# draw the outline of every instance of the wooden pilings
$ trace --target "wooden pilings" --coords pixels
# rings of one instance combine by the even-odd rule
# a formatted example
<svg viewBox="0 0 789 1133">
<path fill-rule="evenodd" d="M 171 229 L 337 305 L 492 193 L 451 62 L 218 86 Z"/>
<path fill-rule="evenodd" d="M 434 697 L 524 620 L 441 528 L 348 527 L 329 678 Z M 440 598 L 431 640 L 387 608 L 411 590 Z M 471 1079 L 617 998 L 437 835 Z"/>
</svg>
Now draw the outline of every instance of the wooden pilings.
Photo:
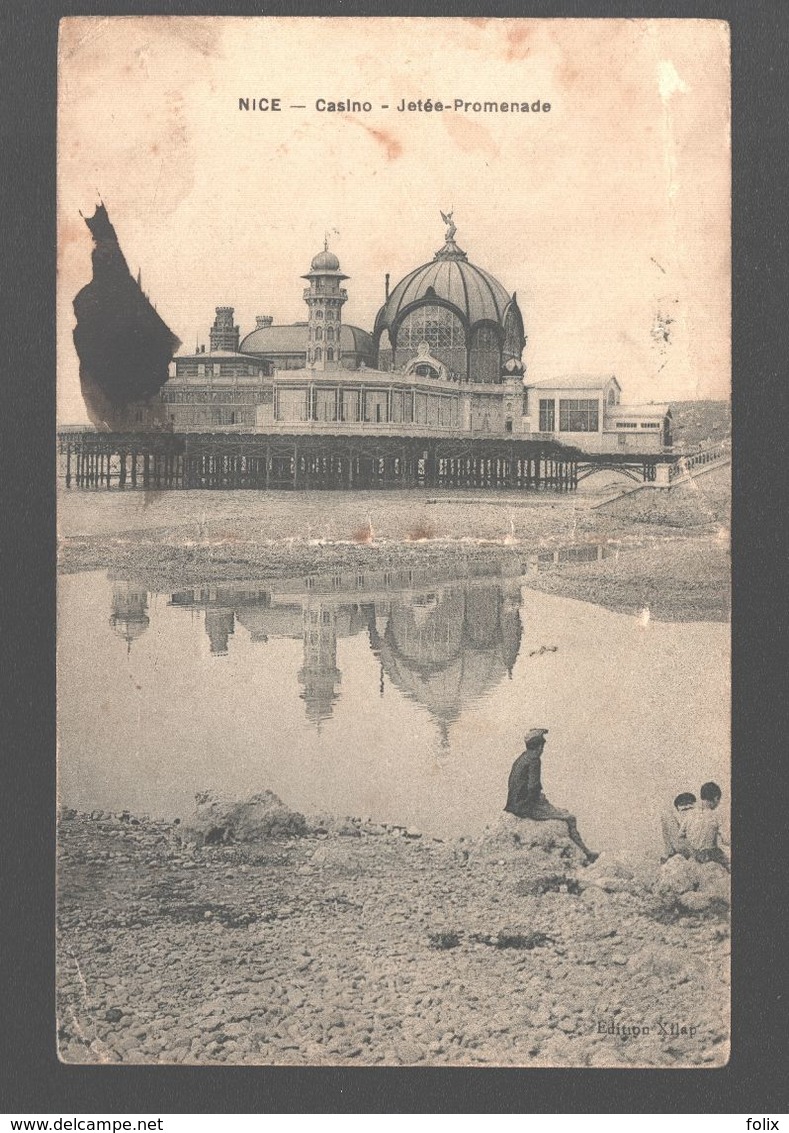
<svg viewBox="0 0 789 1133">
<path fill-rule="evenodd" d="M 610 466 L 611 456 L 596 457 L 524 439 L 495 439 L 338 436 L 334 437 L 239 434 L 124 434 L 75 432 L 60 434 L 61 472 L 66 488 L 154 491 L 184 489 L 354 490 L 419 488 L 426 489 L 501 489 L 560 492 L 575 491 L 579 481 L 579 462 Z M 645 481 L 655 480 L 655 464 L 666 457 L 640 455 L 626 464 L 630 474 Z"/>
</svg>

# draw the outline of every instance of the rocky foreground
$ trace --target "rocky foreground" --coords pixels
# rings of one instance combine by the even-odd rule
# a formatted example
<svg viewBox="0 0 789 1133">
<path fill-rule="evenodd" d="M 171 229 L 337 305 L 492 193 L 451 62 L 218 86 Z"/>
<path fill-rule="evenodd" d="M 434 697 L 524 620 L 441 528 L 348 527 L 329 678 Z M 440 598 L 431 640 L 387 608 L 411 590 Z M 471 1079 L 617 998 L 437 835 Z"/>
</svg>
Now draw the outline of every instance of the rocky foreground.
<svg viewBox="0 0 789 1133">
<path fill-rule="evenodd" d="M 721 868 L 673 858 L 665 865 L 602 855 L 593 866 L 584 865 L 561 824 L 508 819 L 479 839 L 442 842 L 403 828 L 325 816 L 304 820 L 267 794 L 228 809 L 203 796 L 191 826 L 120 814 L 62 812 L 59 825 L 58 1032 L 60 1058 L 69 1063 L 147 1063 L 621 1066 L 720 1066 L 728 1059 L 728 877 Z"/>
</svg>

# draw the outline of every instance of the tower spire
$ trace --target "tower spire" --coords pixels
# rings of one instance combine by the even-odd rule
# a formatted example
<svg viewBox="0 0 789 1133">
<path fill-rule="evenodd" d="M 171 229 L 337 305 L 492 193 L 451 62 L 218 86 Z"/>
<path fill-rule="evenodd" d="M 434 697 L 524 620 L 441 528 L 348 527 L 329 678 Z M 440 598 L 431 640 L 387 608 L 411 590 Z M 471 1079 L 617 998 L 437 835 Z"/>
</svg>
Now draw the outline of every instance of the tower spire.
<svg viewBox="0 0 789 1133">
<path fill-rule="evenodd" d="M 324 248 L 312 260 L 310 271 L 302 277 L 310 282 L 303 294 L 309 313 L 306 363 L 308 368 L 324 371 L 338 369 L 341 365 L 342 356 L 341 341 L 341 310 L 347 299 L 347 291 L 340 284 L 349 277 L 341 271 L 338 257 L 328 250 L 328 231 L 324 239 Z"/>
</svg>

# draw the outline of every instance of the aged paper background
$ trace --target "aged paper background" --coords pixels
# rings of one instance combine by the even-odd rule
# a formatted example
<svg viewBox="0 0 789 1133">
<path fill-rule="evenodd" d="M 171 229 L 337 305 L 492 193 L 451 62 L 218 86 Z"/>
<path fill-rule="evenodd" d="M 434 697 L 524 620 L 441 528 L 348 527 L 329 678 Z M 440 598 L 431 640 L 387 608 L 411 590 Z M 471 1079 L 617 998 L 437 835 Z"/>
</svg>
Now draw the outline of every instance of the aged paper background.
<svg viewBox="0 0 789 1133">
<path fill-rule="evenodd" d="M 393 283 L 440 244 L 440 209 L 454 208 L 461 246 L 516 291 L 527 321 L 529 374 L 536 380 L 567 372 L 616 372 L 626 381 L 630 399 L 727 397 L 729 388 L 730 250 L 729 42 L 727 24 L 711 21 L 359 19 L 95 18 L 64 20 L 61 27 L 59 121 L 59 420 L 84 421 L 71 336 L 71 298 L 90 275 L 90 248 L 78 210 L 90 214 L 98 192 L 105 199 L 132 271 L 142 266 L 144 287 L 189 349 L 219 302 L 234 303 L 243 329 L 266 311 L 283 323 L 304 317 L 294 271 L 305 269 L 326 231 L 352 280 L 345 320 L 371 328 L 389 270 Z M 402 113 L 377 109 L 382 103 L 443 98 L 549 101 L 551 112 L 541 115 Z M 371 100 L 370 114 L 317 113 L 313 103 L 319 98 Z M 239 97 L 281 97 L 283 106 L 306 104 L 306 111 L 239 112 Z M 659 356 L 651 332 L 658 312 L 674 318 L 670 350 Z"/>
<path fill-rule="evenodd" d="M 720 877 L 714 896 L 676 894 L 659 863 L 661 809 L 677 792 L 718 780 L 728 809 L 728 470 L 683 487 L 662 510 L 593 511 L 594 495 L 443 493 L 443 511 L 424 493 L 90 492 L 60 488 L 59 695 L 61 838 L 58 1017 L 61 1059 L 71 1062 L 719 1066 L 728 1058 L 728 903 Z M 216 305 L 232 305 L 243 337 L 264 313 L 281 325 L 305 319 L 301 277 L 326 239 L 350 277 L 342 321 L 371 330 L 386 291 L 442 244 L 441 212 L 452 211 L 460 247 L 516 295 L 525 320 L 527 381 L 613 372 L 630 402 L 717 404 L 716 437 L 685 407 L 700 442 L 723 440 L 730 381 L 730 178 L 728 25 L 707 20 L 79 18 L 60 23 L 58 166 L 58 422 L 86 424 L 73 336 L 73 296 L 90 280 L 92 243 L 82 217 L 104 201 L 131 270 L 187 352 L 206 340 Z M 566 845 L 543 838 L 526 850 L 500 818 L 509 768 L 529 727 L 550 728 L 543 780 L 555 805 L 572 809 L 602 865 L 584 871 Z M 184 798 L 222 789 L 235 798 L 269 788 L 312 821 L 310 837 L 250 848 L 186 844 Z M 314 728 L 303 719 L 309 589 L 333 570 L 336 590 L 376 575 L 388 597 L 342 606 L 337 623 L 332 712 Z M 463 646 L 453 667 L 394 664 L 383 627 L 398 617 L 418 627 L 463 603 Z M 476 100 L 551 104 L 539 112 L 474 112 Z M 267 611 L 295 593 L 301 606 L 280 636 Z M 425 98 L 472 105 L 452 112 L 396 110 Z M 370 112 L 317 110 L 318 101 L 370 103 Z M 239 110 L 240 99 L 280 99 L 281 111 Z M 493 609 L 497 639 L 480 645 Z"/>
</svg>

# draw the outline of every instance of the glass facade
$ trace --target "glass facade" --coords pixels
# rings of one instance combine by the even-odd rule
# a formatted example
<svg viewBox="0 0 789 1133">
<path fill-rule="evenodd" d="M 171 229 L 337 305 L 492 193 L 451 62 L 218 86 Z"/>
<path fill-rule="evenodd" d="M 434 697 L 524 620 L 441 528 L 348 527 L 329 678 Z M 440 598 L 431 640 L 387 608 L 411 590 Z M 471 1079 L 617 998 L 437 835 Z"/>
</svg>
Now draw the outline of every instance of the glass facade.
<svg viewBox="0 0 789 1133">
<path fill-rule="evenodd" d="M 462 322 L 453 312 L 437 304 L 426 304 L 410 312 L 397 329 L 396 340 L 396 367 L 416 356 L 420 343 L 427 342 L 432 355 L 437 358 L 456 376 L 465 377 L 467 372 L 466 335 Z"/>
<path fill-rule="evenodd" d="M 595 399 L 560 399 L 560 418 L 559 427 L 561 432 L 599 432 L 599 402 Z"/>
</svg>

